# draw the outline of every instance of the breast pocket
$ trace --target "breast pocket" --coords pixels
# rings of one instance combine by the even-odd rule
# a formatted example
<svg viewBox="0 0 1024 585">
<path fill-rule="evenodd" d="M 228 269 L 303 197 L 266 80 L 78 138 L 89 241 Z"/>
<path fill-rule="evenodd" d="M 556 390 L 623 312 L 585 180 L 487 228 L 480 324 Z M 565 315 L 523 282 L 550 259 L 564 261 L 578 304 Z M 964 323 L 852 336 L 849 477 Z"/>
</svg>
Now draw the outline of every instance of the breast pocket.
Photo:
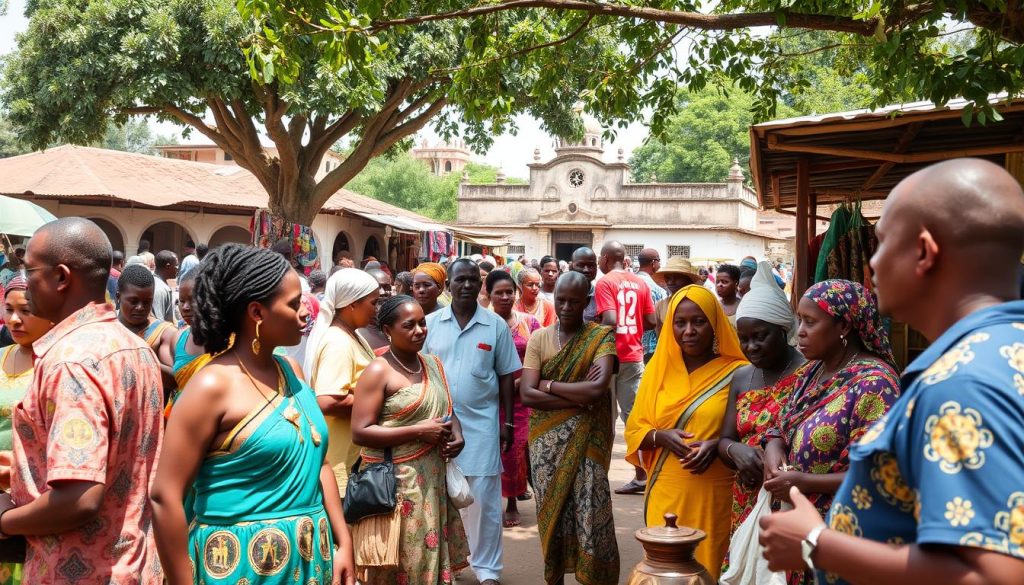
<svg viewBox="0 0 1024 585">
<path fill-rule="evenodd" d="M 494 375 L 494 357 L 493 344 L 489 350 L 478 346 L 474 351 L 473 362 L 471 368 L 471 374 L 475 377 L 481 380 L 487 380 Z"/>
</svg>

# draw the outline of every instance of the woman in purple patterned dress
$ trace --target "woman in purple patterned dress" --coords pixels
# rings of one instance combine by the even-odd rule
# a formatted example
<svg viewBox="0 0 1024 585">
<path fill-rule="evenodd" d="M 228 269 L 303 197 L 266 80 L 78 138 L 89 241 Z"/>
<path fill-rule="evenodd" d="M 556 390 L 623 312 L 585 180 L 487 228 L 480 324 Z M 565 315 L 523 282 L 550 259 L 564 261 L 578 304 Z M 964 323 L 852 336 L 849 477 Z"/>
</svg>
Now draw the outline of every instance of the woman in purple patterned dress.
<svg viewBox="0 0 1024 585">
<path fill-rule="evenodd" d="M 878 312 L 874 295 L 859 284 L 844 280 L 827 280 L 812 286 L 800 301 L 797 312 L 800 322 L 798 340 L 800 350 L 809 361 L 798 369 L 795 388 L 767 434 L 764 487 L 778 500 L 789 502 L 789 488 L 796 486 L 825 515 L 849 465 L 849 447 L 861 437 L 871 425 L 885 414 L 898 397 L 899 387 L 888 336 Z M 814 583 L 813 572 L 791 572 L 787 577 L 790 585 Z"/>
</svg>

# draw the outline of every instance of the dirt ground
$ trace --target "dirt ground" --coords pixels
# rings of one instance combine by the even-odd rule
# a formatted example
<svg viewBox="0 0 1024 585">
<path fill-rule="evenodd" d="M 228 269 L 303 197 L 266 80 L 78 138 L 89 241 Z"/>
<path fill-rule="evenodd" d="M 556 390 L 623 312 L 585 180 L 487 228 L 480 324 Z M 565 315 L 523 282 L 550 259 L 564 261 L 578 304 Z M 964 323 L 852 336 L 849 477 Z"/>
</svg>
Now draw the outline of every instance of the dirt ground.
<svg viewBox="0 0 1024 585">
<path fill-rule="evenodd" d="M 517 503 L 522 519 L 522 526 L 504 529 L 504 571 L 502 585 L 543 585 L 543 564 L 536 522 L 536 506 L 534 500 Z M 634 536 L 635 531 L 643 526 L 643 497 L 639 495 L 613 495 L 614 516 L 621 564 L 620 584 L 625 584 L 633 566 L 642 559 L 643 549 Z M 633 475 L 633 468 L 624 461 L 625 445 L 622 437 L 623 425 L 619 421 L 609 474 L 610 484 L 614 489 L 629 481 Z M 468 568 L 462 572 L 458 581 L 459 585 L 477 585 L 478 581 Z M 566 575 L 566 585 L 574 585 L 578 582 L 571 576 Z"/>
</svg>

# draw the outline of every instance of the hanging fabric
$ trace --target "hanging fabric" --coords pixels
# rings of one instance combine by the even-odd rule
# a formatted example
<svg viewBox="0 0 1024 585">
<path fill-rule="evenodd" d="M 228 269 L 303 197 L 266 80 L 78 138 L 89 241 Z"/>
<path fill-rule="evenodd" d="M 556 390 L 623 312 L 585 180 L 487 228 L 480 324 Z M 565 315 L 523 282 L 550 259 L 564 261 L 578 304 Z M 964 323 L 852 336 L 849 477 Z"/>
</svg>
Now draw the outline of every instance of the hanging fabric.
<svg viewBox="0 0 1024 585">
<path fill-rule="evenodd" d="M 300 224 L 291 223 L 265 209 L 257 209 L 250 222 L 250 231 L 253 245 L 262 248 L 269 248 L 278 241 L 286 238 L 292 245 L 293 257 L 302 273 L 307 276 L 312 270 L 320 268 L 320 262 L 317 244 L 311 228 Z"/>
</svg>

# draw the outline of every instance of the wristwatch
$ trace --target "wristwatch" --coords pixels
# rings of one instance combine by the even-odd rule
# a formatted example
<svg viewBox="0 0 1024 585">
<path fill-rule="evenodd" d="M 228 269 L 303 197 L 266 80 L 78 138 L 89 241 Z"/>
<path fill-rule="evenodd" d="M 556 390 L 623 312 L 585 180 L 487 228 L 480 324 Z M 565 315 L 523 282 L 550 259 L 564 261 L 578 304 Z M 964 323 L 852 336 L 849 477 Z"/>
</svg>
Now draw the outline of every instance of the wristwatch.
<svg viewBox="0 0 1024 585">
<path fill-rule="evenodd" d="M 805 538 L 801 542 L 801 555 L 802 559 L 811 571 L 816 570 L 812 560 L 812 556 L 817 546 L 819 537 L 822 532 L 829 527 L 824 523 L 811 530 Z"/>
</svg>

